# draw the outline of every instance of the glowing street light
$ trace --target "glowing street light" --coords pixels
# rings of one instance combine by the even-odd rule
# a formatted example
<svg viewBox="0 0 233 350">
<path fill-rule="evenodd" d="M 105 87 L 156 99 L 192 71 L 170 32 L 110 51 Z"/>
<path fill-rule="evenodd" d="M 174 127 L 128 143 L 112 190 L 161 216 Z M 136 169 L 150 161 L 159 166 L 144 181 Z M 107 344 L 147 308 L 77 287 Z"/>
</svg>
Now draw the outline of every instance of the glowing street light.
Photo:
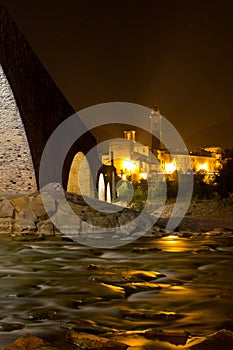
<svg viewBox="0 0 233 350">
<path fill-rule="evenodd" d="M 165 163 L 165 173 L 172 174 L 175 170 L 176 172 L 176 167 L 175 163 L 171 162 L 172 163 Z"/>
<path fill-rule="evenodd" d="M 137 167 L 132 161 L 128 160 L 124 160 L 122 165 L 124 169 L 125 169 L 131 172 L 131 171 L 135 171 Z"/>
</svg>

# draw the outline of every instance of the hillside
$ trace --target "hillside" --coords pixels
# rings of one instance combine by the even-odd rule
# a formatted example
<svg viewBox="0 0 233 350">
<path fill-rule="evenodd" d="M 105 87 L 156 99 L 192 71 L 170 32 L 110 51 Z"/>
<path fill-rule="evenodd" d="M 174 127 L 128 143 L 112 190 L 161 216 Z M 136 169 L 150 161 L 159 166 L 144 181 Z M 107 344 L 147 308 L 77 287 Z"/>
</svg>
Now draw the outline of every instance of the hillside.
<svg viewBox="0 0 233 350">
<path fill-rule="evenodd" d="M 194 149 L 199 147 L 214 146 L 219 146 L 223 148 L 233 148 L 233 118 L 227 120 L 225 120 L 219 123 L 214 124 L 204 128 L 200 129 L 200 131 L 195 133 L 186 139 L 186 143 L 189 149 Z"/>
</svg>

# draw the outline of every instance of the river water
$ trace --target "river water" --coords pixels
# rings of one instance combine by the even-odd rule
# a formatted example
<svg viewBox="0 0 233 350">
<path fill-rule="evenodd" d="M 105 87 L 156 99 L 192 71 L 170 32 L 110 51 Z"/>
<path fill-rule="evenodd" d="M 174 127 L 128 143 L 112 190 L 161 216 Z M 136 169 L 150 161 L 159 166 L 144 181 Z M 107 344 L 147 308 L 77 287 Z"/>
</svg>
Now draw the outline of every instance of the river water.
<svg viewBox="0 0 233 350">
<path fill-rule="evenodd" d="M 87 247 L 64 239 L 51 238 L 39 241 L 23 238 L 0 237 L 0 350 L 20 336 L 29 332 L 66 349 L 71 349 L 68 344 L 62 345 L 68 326 L 74 322 L 89 320 L 94 325 L 103 326 L 120 331 L 117 339 L 130 345 L 129 350 L 154 349 L 152 342 L 139 335 L 135 335 L 132 331 L 140 331 L 150 328 L 169 330 L 185 330 L 194 335 L 207 334 L 224 328 L 233 330 L 233 304 L 232 300 L 233 284 L 233 238 L 231 234 L 217 236 L 207 235 L 182 238 L 171 236 L 159 238 L 151 237 L 143 237 L 132 243 L 112 250 Z M 168 343 L 158 349 L 174 349 Z M 164 314 L 168 317 L 153 317 L 156 313 L 160 315 Z M 183 349 L 183 347 L 173 347 L 177 349 Z"/>
</svg>

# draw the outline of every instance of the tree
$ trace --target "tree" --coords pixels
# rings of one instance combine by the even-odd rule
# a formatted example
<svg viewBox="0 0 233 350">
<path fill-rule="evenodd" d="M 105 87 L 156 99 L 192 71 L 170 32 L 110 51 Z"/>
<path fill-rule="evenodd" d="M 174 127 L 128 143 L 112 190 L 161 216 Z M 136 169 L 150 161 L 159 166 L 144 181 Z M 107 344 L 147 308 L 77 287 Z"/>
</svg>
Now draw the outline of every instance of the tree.
<svg viewBox="0 0 233 350">
<path fill-rule="evenodd" d="M 217 179 L 217 189 L 219 194 L 222 198 L 226 198 L 231 194 L 233 193 L 233 158 L 230 158 L 225 161 L 225 162 L 222 169 L 220 170 L 219 175 Z"/>
</svg>

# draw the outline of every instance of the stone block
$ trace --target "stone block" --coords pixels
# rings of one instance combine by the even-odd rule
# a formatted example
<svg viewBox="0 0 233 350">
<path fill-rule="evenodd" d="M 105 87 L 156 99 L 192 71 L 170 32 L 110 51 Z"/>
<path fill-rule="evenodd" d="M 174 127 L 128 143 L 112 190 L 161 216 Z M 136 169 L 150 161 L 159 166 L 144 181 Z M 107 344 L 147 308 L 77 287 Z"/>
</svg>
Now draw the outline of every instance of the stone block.
<svg viewBox="0 0 233 350">
<path fill-rule="evenodd" d="M 56 202 L 54 198 L 50 195 L 46 193 L 47 194 L 43 194 L 43 201 L 41 195 L 39 194 L 35 196 L 30 197 L 30 208 L 38 219 L 40 220 L 44 220 L 48 218 L 49 217 L 53 216 L 56 211 Z M 43 202 L 44 202 L 45 202 L 46 208 L 45 210 L 45 207 Z"/>
<path fill-rule="evenodd" d="M 14 231 L 17 232 L 24 232 L 31 233 L 36 231 L 37 230 L 36 223 L 36 218 L 35 214 L 31 211 L 22 211 L 24 212 L 17 213 L 15 219 Z"/>
<path fill-rule="evenodd" d="M 57 210 L 55 215 L 50 219 L 59 230 L 61 232 L 68 235 L 77 234 L 80 232 L 81 226 L 81 221 L 78 216 L 74 214 L 71 210 L 71 208 L 69 211 L 69 206 L 67 207 L 68 208 L 59 206 Z"/>
<path fill-rule="evenodd" d="M 0 218 L 13 218 L 14 214 L 14 208 L 9 201 L 5 198 L 4 198 L 0 200 Z"/>
<path fill-rule="evenodd" d="M 28 333 L 28 334 L 25 335 L 17 339 L 11 344 L 6 347 L 5 350 L 36 350 L 34 349 L 41 350 L 58 350 L 57 348 L 52 346 L 48 343 L 39 338 Z"/>
<path fill-rule="evenodd" d="M 53 235 L 55 231 L 55 229 L 53 223 L 48 219 L 49 220 L 42 221 L 37 224 L 37 229 L 39 234 L 40 233 L 44 235 Z"/>
<path fill-rule="evenodd" d="M 15 209 L 17 213 L 24 212 L 22 211 L 27 211 L 29 207 L 29 198 L 25 196 L 24 197 L 22 196 L 23 197 L 18 197 L 11 200 L 11 204 Z"/>
<path fill-rule="evenodd" d="M 13 231 L 14 220 L 11 218 L 0 218 L 0 234 L 11 234 Z"/>
<path fill-rule="evenodd" d="M 66 337 L 66 341 L 77 346 L 79 349 L 88 350 L 92 349 L 93 350 L 104 350 L 109 349 L 120 350 L 124 350 L 128 348 L 128 345 L 109 339 L 90 334 L 84 333 L 78 333 L 74 331 L 68 331 Z"/>
</svg>

